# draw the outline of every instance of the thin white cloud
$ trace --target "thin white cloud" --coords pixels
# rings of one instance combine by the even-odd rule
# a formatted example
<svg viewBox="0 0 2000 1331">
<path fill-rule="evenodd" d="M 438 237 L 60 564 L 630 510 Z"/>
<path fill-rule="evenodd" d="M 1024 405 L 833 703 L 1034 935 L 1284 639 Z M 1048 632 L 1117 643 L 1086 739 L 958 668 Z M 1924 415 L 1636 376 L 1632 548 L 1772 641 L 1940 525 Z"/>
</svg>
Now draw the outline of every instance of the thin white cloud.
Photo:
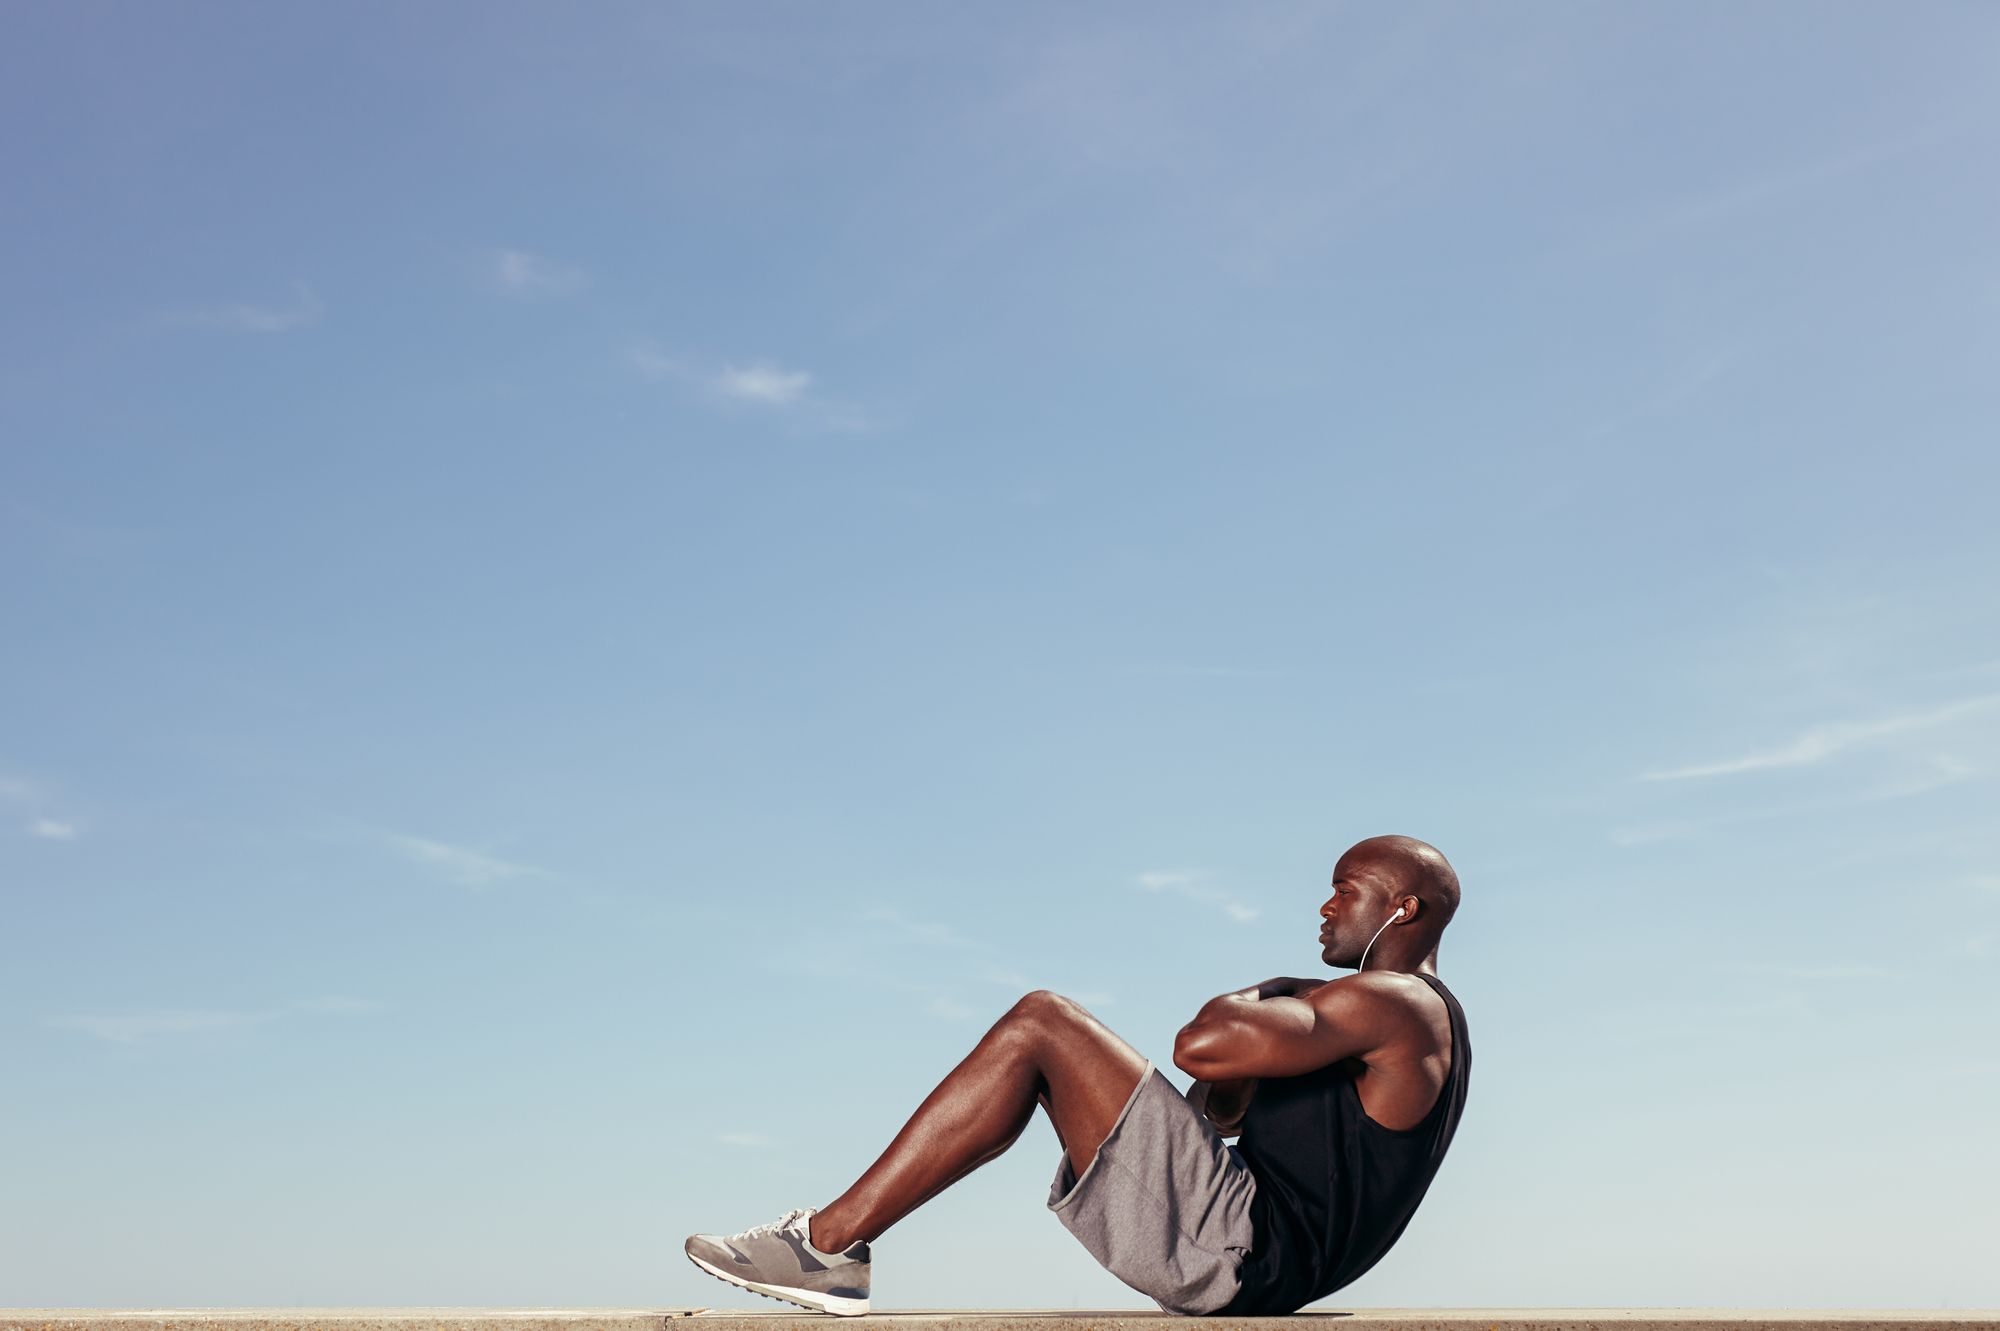
<svg viewBox="0 0 2000 1331">
<path fill-rule="evenodd" d="M 1112 995 L 1099 991 L 1069 990 L 1057 984 L 1043 983 L 1020 972 L 988 967 L 976 977 L 1020 995 L 1038 990 L 1046 990 L 1066 996 L 1087 1007 L 1108 1006 L 1116 1002 Z"/>
<path fill-rule="evenodd" d="M 483 887 L 518 878 L 547 876 L 541 869 L 508 861 L 468 848 L 426 838 L 406 835 L 392 835 L 389 840 L 411 861 L 435 870 L 449 881 L 466 886 Z"/>
<path fill-rule="evenodd" d="M 691 381 L 696 377 L 692 369 L 679 359 L 648 345 L 643 344 L 629 349 L 628 358 L 632 366 L 646 379 L 656 382 L 674 380 Z"/>
<path fill-rule="evenodd" d="M 1797 991 L 1774 991 L 1737 1000 L 1656 999 L 1627 1004 L 1598 1005 L 1585 1016 L 1590 1023 L 1622 1032 L 1619 1038 L 1643 1038 L 1649 1041 L 1683 1041 L 1715 1043 L 1719 1039 L 1750 1039 L 1753 1032 L 1795 1028 L 1825 1022 L 1843 1000 L 1822 998 L 1820 1003 Z"/>
<path fill-rule="evenodd" d="M 955 1021 L 969 1020 L 981 1014 L 979 1010 L 958 1002 L 946 995 L 938 995 L 933 998 L 929 1006 L 931 1014 L 946 1020 Z"/>
<path fill-rule="evenodd" d="M 494 277 L 503 291 L 511 295 L 525 297 L 572 295 L 588 284 L 588 277 L 582 270 L 522 250 L 502 249 L 494 257 Z"/>
<path fill-rule="evenodd" d="M 678 383 L 724 408 L 746 408 L 806 429 L 838 433 L 859 433 L 877 429 L 878 421 L 869 413 L 815 392 L 816 377 L 808 371 L 761 360 L 745 363 L 702 364 L 670 353 L 646 343 L 629 349 L 628 363 L 649 381 Z"/>
<path fill-rule="evenodd" d="M 1617 827 L 1607 832 L 1607 841 L 1621 848 L 1633 848 L 1696 837 L 1725 828 L 1912 798 L 1985 777 L 1985 769 L 1948 755 L 1934 755 L 1920 762 L 1917 769 L 1879 781 L 1860 791 L 1831 798 L 1806 799 L 1768 805 L 1755 805 L 1736 800 L 1727 807 L 1704 816 Z"/>
<path fill-rule="evenodd" d="M 1678 206 L 1649 208 L 1646 219 L 1623 232 L 1611 231 L 1591 249 L 1603 253 L 1622 253 L 1684 231 L 1717 225 L 1745 213 L 1769 208 L 1772 204 L 1917 153 L 1947 139 L 1966 122 L 1961 118 L 1944 118 L 1917 125 L 1896 136 L 1883 138 L 1812 160 L 1773 167 L 1757 175 L 1682 201 Z"/>
<path fill-rule="evenodd" d="M 1243 923 L 1256 919 L 1260 912 L 1258 908 L 1247 905 L 1228 893 L 1207 884 L 1207 875 L 1193 871 L 1146 871 L 1137 875 L 1134 881 L 1139 888 L 1151 892 L 1170 892 L 1190 900 L 1219 907 L 1233 920 Z"/>
<path fill-rule="evenodd" d="M 328 996 L 301 1000 L 293 1005 L 299 1010 L 321 1014 L 354 1016 L 379 1014 L 388 1011 L 390 1005 L 383 1001 L 342 996 Z"/>
<path fill-rule="evenodd" d="M 1881 784 L 1868 792 L 1866 798 L 1873 800 L 1889 800 L 1913 797 L 1982 777 L 1985 769 L 1951 755 L 1933 755 L 1922 770 Z"/>
<path fill-rule="evenodd" d="M 1896 969 L 1871 963 L 1835 964 L 1733 962 L 1722 965 L 1719 969 L 1771 980 L 1808 981 L 1851 981 L 1891 979 L 1903 973 Z"/>
<path fill-rule="evenodd" d="M 710 382 L 714 390 L 726 398 L 774 406 L 788 406 L 800 400 L 813 381 L 809 372 L 787 370 L 772 364 L 759 362 L 745 367 L 725 366 Z"/>
<path fill-rule="evenodd" d="M 295 285 L 294 299 L 288 305 L 276 306 L 240 303 L 175 311 L 164 316 L 164 321 L 173 326 L 214 331 L 260 334 L 282 333 L 316 323 L 324 312 L 324 307 L 313 292 L 302 283 Z"/>
<path fill-rule="evenodd" d="M 389 1005 L 380 1001 L 346 996 L 321 996 L 298 1000 L 286 1006 L 260 1011 L 205 1009 L 146 1009 L 114 1013 L 68 1014 L 48 1018 L 46 1024 L 54 1028 L 75 1031 L 109 1043 L 129 1044 L 248 1028 L 284 1019 L 288 1012 L 349 1016 L 375 1015 L 389 1010 Z"/>
<path fill-rule="evenodd" d="M 1991 676 L 2000 673 L 2000 658 L 1963 665 L 1925 671 L 1920 677 L 1933 680 L 1960 679 Z"/>
<path fill-rule="evenodd" d="M 28 818 L 21 828 L 27 835 L 44 840 L 66 842 L 75 840 L 83 830 L 75 820 L 49 816 L 45 809 L 52 802 L 48 788 L 42 783 L 15 773 L 0 772 L 0 802 L 20 808 Z"/>
<path fill-rule="evenodd" d="M 949 981 L 913 978 L 913 966 L 907 957 L 888 958 L 871 955 L 867 939 L 850 935 L 837 956 L 764 958 L 762 968 L 794 979 L 803 974 L 833 982 L 827 993 L 848 989 L 870 989 L 897 996 L 893 1001 L 897 1010 L 921 1011 L 942 1020 L 958 1022 L 977 1017 L 998 1018 L 1000 1009 L 963 1001 L 962 988 L 968 979 L 996 985 L 1016 996 L 1042 988 L 1061 993 L 1092 1009 L 1113 1005 L 1113 996 L 1100 992 L 1067 990 L 1058 985 L 1040 983 L 1020 973 L 987 965 L 968 971 L 962 955 L 951 958 Z M 966 949 L 992 951 L 984 942 L 967 941 Z"/>
<path fill-rule="evenodd" d="M 1171 662 L 1141 664 L 1130 669 L 1133 673 L 1210 678 L 1258 679 L 1281 678 L 1290 672 L 1278 668 Z"/>
<path fill-rule="evenodd" d="M 77 1030 L 99 1039 L 116 1043 L 133 1043 L 165 1036 L 178 1036 L 241 1028 L 273 1020 L 277 1014 L 210 1010 L 154 1010 L 131 1013 L 102 1015 L 68 1015 L 51 1018 L 48 1024 L 57 1028 Z"/>
<path fill-rule="evenodd" d="M 745 1149 L 767 1149 L 777 1144 L 773 1139 L 760 1134 L 740 1132 L 732 1132 L 718 1135 L 715 1140 L 720 1144 Z"/>
<path fill-rule="evenodd" d="M 1628 849 L 1683 839 L 1700 834 L 1706 826 L 1728 823 L 1729 819 L 1716 819 L 1707 824 L 1691 820 L 1645 824 L 1613 828 L 1606 833 L 1607 842 L 1621 849 Z"/>
<path fill-rule="evenodd" d="M 864 918 L 883 925 L 901 941 L 932 947 L 967 948 L 977 945 L 953 926 L 939 922 L 914 920 L 891 908 L 878 907 L 865 912 Z"/>
<path fill-rule="evenodd" d="M 1823 762 L 1850 748 L 1942 725 L 1955 720 L 1992 710 L 2000 701 L 2000 693 L 1968 699 L 1925 711 L 1907 712 L 1869 721 L 1833 723 L 1810 728 L 1785 745 L 1724 760 L 1644 773 L 1638 779 L 1649 781 L 1676 781 L 1738 774 L 1753 771 L 1806 766 Z"/>
<path fill-rule="evenodd" d="M 758 361 L 745 366 L 730 364 L 705 368 L 645 344 L 631 349 L 630 360 L 643 376 L 654 381 L 675 381 L 697 387 L 721 399 L 772 407 L 788 407 L 802 402 L 814 379 L 808 371 L 786 369 L 767 361 Z"/>
</svg>

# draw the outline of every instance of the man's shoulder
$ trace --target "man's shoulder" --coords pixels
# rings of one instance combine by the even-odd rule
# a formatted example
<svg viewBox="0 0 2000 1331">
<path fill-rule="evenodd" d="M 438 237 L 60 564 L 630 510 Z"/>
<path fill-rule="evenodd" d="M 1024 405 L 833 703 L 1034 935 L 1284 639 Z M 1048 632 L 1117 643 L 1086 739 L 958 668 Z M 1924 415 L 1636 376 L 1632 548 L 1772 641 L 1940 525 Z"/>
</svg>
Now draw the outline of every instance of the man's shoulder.
<svg viewBox="0 0 2000 1331">
<path fill-rule="evenodd" d="M 1442 1000 L 1427 979 L 1416 973 L 1383 969 L 1362 972 L 1334 979 L 1323 985 L 1315 992 L 1322 993 L 1338 989 L 1342 994 L 1375 996 L 1384 1001 L 1408 1003 L 1428 1007 Z"/>
<path fill-rule="evenodd" d="M 1332 1018 L 1364 1021 L 1382 1028 L 1385 1035 L 1392 1028 L 1420 1028 L 1428 1032 L 1449 1027 L 1449 1013 L 1441 994 L 1417 973 L 1381 970 L 1362 972 L 1331 981 L 1309 996 L 1320 1013 Z"/>
</svg>

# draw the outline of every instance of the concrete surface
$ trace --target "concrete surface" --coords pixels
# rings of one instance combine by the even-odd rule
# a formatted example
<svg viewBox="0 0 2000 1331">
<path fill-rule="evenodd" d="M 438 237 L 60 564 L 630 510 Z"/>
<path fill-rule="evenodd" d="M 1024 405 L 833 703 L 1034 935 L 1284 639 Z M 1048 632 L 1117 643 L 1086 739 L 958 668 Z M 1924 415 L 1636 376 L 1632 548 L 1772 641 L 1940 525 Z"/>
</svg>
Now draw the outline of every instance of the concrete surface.
<svg viewBox="0 0 2000 1331">
<path fill-rule="evenodd" d="M 1672 1331 L 2000 1331 L 2000 1310 L 1498 1309 L 1394 1310 L 1315 1308 L 1287 1318 L 1179 1318 L 1138 1310 L 898 1310 L 848 1320 L 803 1312 L 678 1309 L 536 1309 L 399 1308 L 241 1309 L 141 1310 L 65 1309 L 0 1309 L 0 1331 L 344 1331 L 666 1331 L 804 1331 L 891 1323 L 895 1331 L 1091 1331 L 1109 1326 L 1126 1331 L 1278 1331 L 1306 1319 L 1332 1321 L 1342 1331 Z"/>
</svg>

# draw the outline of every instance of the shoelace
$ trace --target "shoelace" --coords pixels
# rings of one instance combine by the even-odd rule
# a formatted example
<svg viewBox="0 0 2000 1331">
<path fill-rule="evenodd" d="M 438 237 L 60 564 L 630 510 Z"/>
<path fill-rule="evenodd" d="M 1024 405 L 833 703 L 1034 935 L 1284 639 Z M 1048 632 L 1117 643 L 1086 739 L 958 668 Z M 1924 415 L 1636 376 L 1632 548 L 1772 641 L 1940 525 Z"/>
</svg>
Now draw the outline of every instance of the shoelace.
<svg viewBox="0 0 2000 1331">
<path fill-rule="evenodd" d="M 747 1238 L 757 1236 L 774 1234 L 780 1230 L 790 1228 L 797 1219 L 808 1214 L 808 1209 L 801 1208 L 790 1211 L 776 1221 L 746 1230 L 739 1237 Z"/>
</svg>

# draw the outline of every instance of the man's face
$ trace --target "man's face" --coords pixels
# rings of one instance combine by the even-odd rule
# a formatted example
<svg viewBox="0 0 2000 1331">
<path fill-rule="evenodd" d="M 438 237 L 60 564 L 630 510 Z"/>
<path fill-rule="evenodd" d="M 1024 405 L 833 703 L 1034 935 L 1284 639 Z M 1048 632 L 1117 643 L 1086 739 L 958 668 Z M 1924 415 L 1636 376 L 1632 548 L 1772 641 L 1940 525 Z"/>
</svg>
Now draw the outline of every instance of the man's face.
<svg viewBox="0 0 2000 1331">
<path fill-rule="evenodd" d="M 1394 913 L 1395 881 L 1391 872 L 1363 850 L 1357 848 L 1344 854 L 1333 870 L 1332 893 L 1319 910 L 1324 922 L 1320 934 L 1323 964 L 1333 967 L 1355 967 L 1373 936 Z"/>
</svg>

